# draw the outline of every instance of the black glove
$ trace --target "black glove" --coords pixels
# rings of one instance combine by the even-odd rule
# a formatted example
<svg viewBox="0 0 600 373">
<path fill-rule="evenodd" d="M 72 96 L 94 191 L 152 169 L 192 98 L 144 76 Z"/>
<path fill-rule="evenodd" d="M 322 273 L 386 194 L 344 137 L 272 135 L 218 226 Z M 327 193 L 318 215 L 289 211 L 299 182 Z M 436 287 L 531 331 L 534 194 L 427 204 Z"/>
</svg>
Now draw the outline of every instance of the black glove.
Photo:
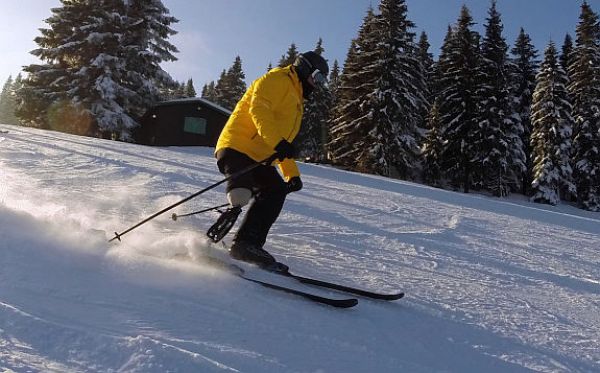
<svg viewBox="0 0 600 373">
<path fill-rule="evenodd" d="M 295 157 L 296 151 L 295 147 L 289 142 L 288 141 L 284 139 L 279 142 L 275 148 L 275 150 L 277 154 L 277 160 L 282 161 L 287 158 L 293 159 Z"/>
<path fill-rule="evenodd" d="M 300 177 L 296 176 L 290 179 L 286 184 L 287 184 L 287 192 L 288 194 L 294 192 L 296 192 L 302 189 L 303 185 L 302 181 L 301 181 Z"/>
</svg>

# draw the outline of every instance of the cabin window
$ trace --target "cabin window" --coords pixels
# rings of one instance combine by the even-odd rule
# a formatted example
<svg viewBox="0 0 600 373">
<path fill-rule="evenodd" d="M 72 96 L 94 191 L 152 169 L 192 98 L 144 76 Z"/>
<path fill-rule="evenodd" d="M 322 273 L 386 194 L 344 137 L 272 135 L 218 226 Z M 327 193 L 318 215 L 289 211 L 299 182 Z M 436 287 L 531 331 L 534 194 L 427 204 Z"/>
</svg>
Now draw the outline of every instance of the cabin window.
<svg viewBox="0 0 600 373">
<path fill-rule="evenodd" d="M 184 132 L 196 134 L 204 135 L 206 134 L 207 122 L 205 118 L 193 117 L 185 117 L 184 122 Z"/>
</svg>

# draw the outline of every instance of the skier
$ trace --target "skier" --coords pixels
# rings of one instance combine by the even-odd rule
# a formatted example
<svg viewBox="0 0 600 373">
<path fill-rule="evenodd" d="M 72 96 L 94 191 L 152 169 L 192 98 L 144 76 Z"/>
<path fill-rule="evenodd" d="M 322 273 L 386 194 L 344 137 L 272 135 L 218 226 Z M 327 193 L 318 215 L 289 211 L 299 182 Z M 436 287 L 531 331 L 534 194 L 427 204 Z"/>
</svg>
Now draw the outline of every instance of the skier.
<svg viewBox="0 0 600 373">
<path fill-rule="evenodd" d="M 231 257 L 256 264 L 262 267 L 286 267 L 276 262 L 274 257 L 263 249 L 269 230 L 280 214 L 287 194 L 301 190 L 303 186 L 298 168 L 294 160 L 296 150 L 292 143 L 300 129 L 303 111 L 303 98 L 307 99 L 316 86 L 326 83 L 329 68 L 325 59 L 315 52 L 310 51 L 299 55 L 293 64 L 280 68 L 275 68 L 253 82 L 238 103 L 221 133 L 216 146 L 215 154 L 220 172 L 229 176 L 267 158 L 276 152 L 277 160 L 273 163 L 278 165 L 283 178 L 279 174 L 273 164 L 258 166 L 251 171 L 228 181 L 226 188 L 227 198 L 231 206 L 219 219 L 214 226 L 223 226 L 223 220 L 227 220 L 230 228 L 245 205 L 250 204 L 247 212 L 234 238 L 230 250 Z"/>
</svg>

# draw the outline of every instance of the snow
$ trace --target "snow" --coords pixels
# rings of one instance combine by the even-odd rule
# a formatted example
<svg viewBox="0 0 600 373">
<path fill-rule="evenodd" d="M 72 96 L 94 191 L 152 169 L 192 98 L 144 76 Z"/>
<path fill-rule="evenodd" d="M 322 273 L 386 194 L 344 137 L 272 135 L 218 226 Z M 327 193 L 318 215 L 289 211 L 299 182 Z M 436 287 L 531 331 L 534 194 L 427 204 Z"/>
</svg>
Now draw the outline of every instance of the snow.
<svg viewBox="0 0 600 373">
<path fill-rule="evenodd" d="M 268 249 L 297 273 L 379 291 L 404 290 L 406 298 L 389 303 L 360 299 L 357 307 L 341 311 L 260 287 L 199 263 L 172 259 L 176 253 L 194 254 L 209 247 L 203 232 L 216 220 L 214 212 L 172 221 L 171 212 L 182 214 L 226 202 L 221 186 L 188 202 L 123 236 L 123 241 L 108 243 L 108 239 L 148 216 L 221 179 L 209 148 L 155 148 L 0 124 L 0 370 L 7 372 L 498 372 L 600 372 L 600 215 L 563 204 L 555 207 L 528 203 L 525 198 L 500 199 L 452 192 L 395 180 L 341 171 L 326 166 L 300 164 L 305 189 L 290 196 L 268 242 Z M 332 297 L 341 294 L 314 290 Z"/>
</svg>

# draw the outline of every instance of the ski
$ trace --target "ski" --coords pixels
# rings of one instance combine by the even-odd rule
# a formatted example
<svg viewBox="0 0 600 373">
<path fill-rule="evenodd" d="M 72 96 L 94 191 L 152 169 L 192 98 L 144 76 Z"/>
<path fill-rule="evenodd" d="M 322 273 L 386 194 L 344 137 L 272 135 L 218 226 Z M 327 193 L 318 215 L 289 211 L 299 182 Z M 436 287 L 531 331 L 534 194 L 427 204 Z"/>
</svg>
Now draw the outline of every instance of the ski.
<svg viewBox="0 0 600 373">
<path fill-rule="evenodd" d="M 237 276 L 243 279 L 260 285 L 268 288 L 285 292 L 291 294 L 297 295 L 309 300 L 315 302 L 331 306 L 338 308 L 348 308 L 356 306 L 358 304 L 358 300 L 353 298 L 339 299 L 329 298 L 316 295 L 311 293 L 305 292 L 290 288 L 254 279 L 247 277 L 242 274 L 237 274 Z"/>
<path fill-rule="evenodd" d="M 289 272 L 287 273 L 281 273 L 281 274 L 295 279 L 302 283 L 331 289 L 361 296 L 374 299 L 391 301 L 400 299 L 404 297 L 404 292 L 390 293 L 378 293 L 347 286 L 329 282 L 312 278 L 301 276 Z"/>
<path fill-rule="evenodd" d="M 266 271 L 286 277 L 294 279 L 304 284 L 330 289 L 360 296 L 372 299 L 390 301 L 398 300 L 404 297 L 404 292 L 388 293 L 379 293 L 343 285 L 303 276 L 292 273 L 288 270 L 271 270 L 268 268 L 257 266 L 259 268 Z M 225 243 L 221 242 L 222 247 L 229 252 L 229 248 Z M 281 263 L 287 268 L 285 264 Z"/>
<path fill-rule="evenodd" d="M 391 301 L 400 299 L 404 297 L 404 292 L 391 293 L 387 294 L 383 293 L 378 293 L 347 286 L 298 275 L 292 273 L 288 271 L 287 272 L 277 271 L 268 271 L 276 274 L 294 279 L 302 283 L 306 284 L 330 289 L 374 299 Z"/>
<path fill-rule="evenodd" d="M 284 292 L 290 294 L 296 295 L 308 300 L 318 303 L 339 308 L 348 308 L 356 306 L 358 303 L 358 299 L 350 298 L 338 299 L 325 297 L 310 293 L 287 287 L 256 279 L 247 276 L 244 269 L 234 264 L 225 262 L 217 258 L 211 257 L 203 257 L 202 261 L 226 271 L 244 280 L 255 283 L 267 288 Z"/>
</svg>

